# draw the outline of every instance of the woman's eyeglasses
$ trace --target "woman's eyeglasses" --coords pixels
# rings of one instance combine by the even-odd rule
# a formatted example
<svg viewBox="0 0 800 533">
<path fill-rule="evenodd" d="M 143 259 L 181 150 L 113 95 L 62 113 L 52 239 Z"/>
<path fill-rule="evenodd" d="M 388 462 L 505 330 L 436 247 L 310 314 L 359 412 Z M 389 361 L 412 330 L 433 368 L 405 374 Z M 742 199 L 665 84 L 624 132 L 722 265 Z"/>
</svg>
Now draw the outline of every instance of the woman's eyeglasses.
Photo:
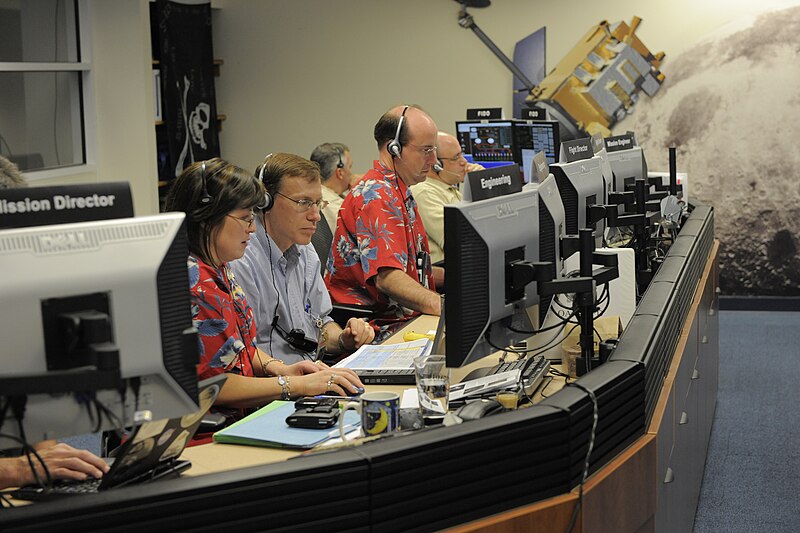
<svg viewBox="0 0 800 533">
<path fill-rule="evenodd" d="M 245 228 L 248 230 L 254 227 L 255 216 L 252 212 L 249 217 L 239 217 L 229 214 L 225 216 L 235 219 L 245 224 Z"/>
</svg>

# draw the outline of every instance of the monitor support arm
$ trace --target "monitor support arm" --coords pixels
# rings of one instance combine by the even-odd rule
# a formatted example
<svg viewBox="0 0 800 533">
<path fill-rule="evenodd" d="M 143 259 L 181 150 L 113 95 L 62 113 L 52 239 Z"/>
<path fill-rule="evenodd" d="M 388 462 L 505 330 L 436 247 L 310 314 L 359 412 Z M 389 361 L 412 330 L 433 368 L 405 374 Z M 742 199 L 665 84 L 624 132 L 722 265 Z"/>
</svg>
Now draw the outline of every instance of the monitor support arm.
<svg viewBox="0 0 800 533">
<path fill-rule="evenodd" d="M 510 266 L 513 285 L 519 289 L 533 281 L 537 281 L 537 291 L 540 296 L 548 296 L 556 294 L 575 293 L 578 304 L 578 313 L 580 328 L 580 337 L 581 355 L 586 362 L 589 371 L 594 352 L 594 333 L 593 320 L 596 303 L 596 286 L 610 281 L 618 277 L 618 262 L 615 253 L 594 252 L 594 239 L 592 230 L 587 228 L 581 230 L 579 237 L 580 252 L 581 256 L 579 277 L 558 279 L 554 263 L 548 262 L 515 261 Z M 602 265 L 602 268 L 594 273 L 594 264 Z"/>
<path fill-rule="evenodd" d="M 521 70 L 518 66 L 513 63 L 475 23 L 473 17 L 466 11 L 467 7 L 465 3 L 461 3 L 461 9 L 458 15 L 458 24 L 463 28 L 472 30 L 475 34 L 489 49 L 524 85 L 529 94 L 535 85 Z"/>
</svg>

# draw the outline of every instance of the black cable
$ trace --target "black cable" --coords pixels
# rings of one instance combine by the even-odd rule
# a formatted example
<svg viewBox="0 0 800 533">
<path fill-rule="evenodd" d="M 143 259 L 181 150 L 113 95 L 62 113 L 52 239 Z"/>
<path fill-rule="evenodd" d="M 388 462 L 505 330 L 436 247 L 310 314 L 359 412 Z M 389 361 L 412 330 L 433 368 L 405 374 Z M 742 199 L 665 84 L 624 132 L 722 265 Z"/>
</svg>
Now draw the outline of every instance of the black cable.
<svg viewBox="0 0 800 533">
<path fill-rule="evenodd" d="M 274 266 L 272 260 L 271 239 L 266 228 L 266 213 L 264 219 L 264 231 L 268 247 L 268 254 L 270 265 L 270 269 L 272 276 L 272 281 L 273 287 L 276 293 L 276 302 L 273 314 L 273 323 L 271 326 L 269 338 L 269 347 L 270 353 L 268 354 L 270 357 L 274 357 L 273 352 L 272 341 L 278 318 L 278 312 L 280 301 L 280 297 L 275 278 Z"/>
<path fill-rule="evenodd" d="M 588 394 L 593 406 L 593 420 L 584 467 L 579 488 L 579 496 L 578 501 L 573 511 L 572 517 L 569 525 L 568 532 L 572 532 L 576 522 L 578 512 L 582 505 L 584 485 L 588 476 L 590 457 L 593 450 L 598 419 L 598 406 L 596 397 L 594 392 L 575 382 L 572 385 L 582 390 Z"/>
<path fill-rule="evenodd" d="M 549 385 L 555 380 L 552 376 L 545 376 L 545 380 L 546 378 L 548 380 L 546 384 L 542 387 L 539 393 L 545 399 L 549 397 L 549 395 L 545 395 L 544 392 Z"/>
<path fill-rule="evenodd" d="M 35 480 L 39 486 L 51 486 L 52 480 L 49 470 L 44 462 L 32 446 L 28 443 L 23 422 L 27 400 L 27 396 L 16 396 L 9 398 L 11 408 L 18 425 L 19 438 L 7 436 L 21 443 L 28 463 Z M 36 469 L 31 456 L 31 452 L 38 459 L 43 468 L 47 484 L 45 485 Z"/>
<path fill-rule="evenodd" d="M 603 316 L 607 310 L 610 305 L 610 294 L 608 290 L 608 283 L 607 283 L 603 285 L 606 289 L 607 298 L 605 300 L 605 305 L 603 309 L 599 313 L 594 316 L 598 317 Z M 598 304 L 602 302 L 602 300 L 601 299 L 598 303 Z"/>
<path fill-rule="evenodd" d="M 540 328 L 539 330 L 531 331 L 520 330 L 515 328 L 511 326 L 506 326 L 507 329 L 515 333 L 530 335 L 535 335 L 543 332 L 550 331 L 559 327 L 569 320 L 569 316 L 568 318 L 558 317 L 562 319 L 560 322 L 544 328 Z"/>
<path fill-rule="evenodd" d="M 550 349 L 554 341 L 560 341 L 558 334 L 544 345 L 539 347 L 522 350 L 519 350 L 508 347 L 500 347 L 493 343 L 490 338 L 490 327 L 485 334 L 484 338 L 488 345 L 496 350 L 520 355 L 521 354 L 527 354 L 542 349 L 534 355 L 538 355 Z M 561 328 L 566 326 L 567 321 L 565 321 L 560 324 Z"/>
</svg>

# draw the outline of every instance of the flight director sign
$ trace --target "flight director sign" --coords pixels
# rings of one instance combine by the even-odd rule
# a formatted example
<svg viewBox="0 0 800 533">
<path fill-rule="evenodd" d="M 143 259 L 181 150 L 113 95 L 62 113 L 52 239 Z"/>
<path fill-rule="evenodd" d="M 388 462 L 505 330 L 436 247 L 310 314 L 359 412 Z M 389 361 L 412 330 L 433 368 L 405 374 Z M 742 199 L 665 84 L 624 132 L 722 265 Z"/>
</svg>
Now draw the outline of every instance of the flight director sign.
<svg viewBox="0 0 800 533">
<path fill-rule="evenodd" d="M 522 180 L 520 174 L 519 167 L 515 164 L 505 166 L 492 168 L 468 173 L 467 178 L 467 184 L 470 191 L 465 191 L 464 199 L 470 201 L 475 201 L 482 200 L 519 192 L 522 190 Z"/>
<path fill-rule="evenodd" d="M 0 228 L 17 228 L 44 225 L 69 223 L 131 217 L 134 213 L 130 188 L 128 182 L 109 182 L 103 183 L 10 189 L 0 191 Z"/>
</svg>

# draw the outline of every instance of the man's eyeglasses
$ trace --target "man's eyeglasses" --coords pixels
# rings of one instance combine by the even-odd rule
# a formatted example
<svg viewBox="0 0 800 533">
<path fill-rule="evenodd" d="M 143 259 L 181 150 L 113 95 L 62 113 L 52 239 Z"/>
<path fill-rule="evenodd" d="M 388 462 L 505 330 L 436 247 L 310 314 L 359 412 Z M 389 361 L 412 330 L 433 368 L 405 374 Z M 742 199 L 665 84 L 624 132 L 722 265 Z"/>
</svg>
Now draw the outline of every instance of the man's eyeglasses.
<svg viewBox="0 0 800 533">
<path fill-rule="evenodd" d="M 439 159 L 443 161 L 450 161 L 455 163 L 456 162 L 460 161 L 461 159 L 465 159 L 463 151 L 460 152 L 452 157 L 445 157 L 439 156 Z"/>
<path fill-rule="evenodd" d="M 415 145 L 411 143 L 406 143 L 406 145 L 413 147 L 420 152 L 426 157 L 436 153 L 438 148 L 435 146 L 424 147 Z"/>
<path fill-rule="evenodd" d="M 285 194 L 278 192 L 277 195 L 285 198 L 297 204 L 299 212 L 305 212 L 309 210 L 312 206 L 316 206 L 320 211 L 326 208 L 329 202 L 321 199 L 317 201 L 313 201 L 308 199 L 304 199 L 298 200 L 285 195 Z"/>
<path fill-rule="evenodd" d="M 227 214 L 226 216 L 237 220 L 245 224 L 245 228 L 248 230 L 254 226 L 255 216 L 252 212 L 249 217 L 238 217 L 233 215 Z"/>
</svg>

